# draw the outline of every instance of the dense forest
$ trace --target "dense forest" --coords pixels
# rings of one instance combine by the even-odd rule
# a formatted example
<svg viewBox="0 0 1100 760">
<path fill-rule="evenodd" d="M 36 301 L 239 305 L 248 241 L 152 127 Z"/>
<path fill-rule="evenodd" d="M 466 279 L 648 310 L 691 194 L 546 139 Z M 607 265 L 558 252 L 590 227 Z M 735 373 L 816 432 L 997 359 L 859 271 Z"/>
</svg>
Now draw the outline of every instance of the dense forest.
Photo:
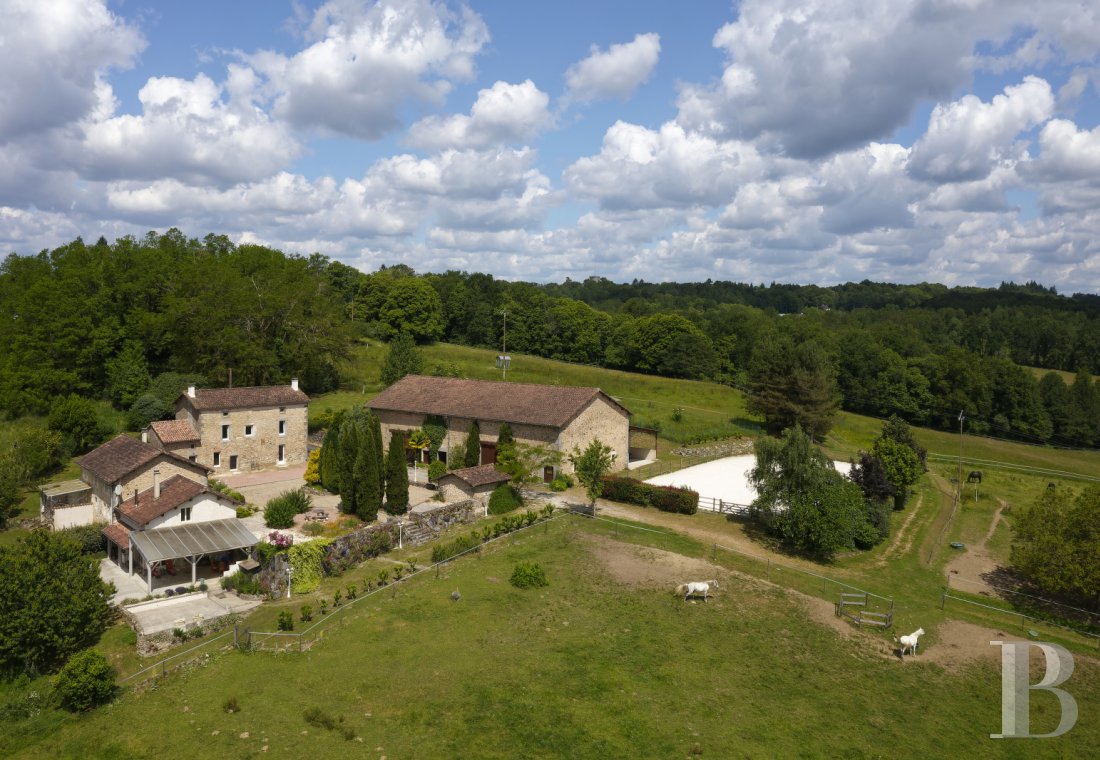
<svg viewBox="0 0 1100 760">
<path fill-rule="evenodd" d="M 0 413 L 8 417 L 48 412 L 53 400 L 70 394 L 111 400 L 118 408 L 130 408 L 160 375 L 200 377 L 211 384 L 246 384 L 281 382 L 298 375 L 309 392 L 322 392 L 338 385 L 338 368 L 356 338 L 388 339 L 405 332 L 421 343 L 441 340 L 473 346 L 501 347 L 506 313 L 508 349 L 562 360 L 671 376 L 707 379 L 759 392 L 776 387 L 779 378 L 853 411 L 880 416 L 895 414 L 915 424 L 954 428 L 963 410 L 969 431 L 1070 446 L 1100 446 L 1100 388 L 1089 374 L 1100 373 L 1100 296 L 1076 294 L 1068 298 L 1036 283 L 1006 283 L 995 289 L 863 282 L 832 286 L 730 283 L 615 283 L 605 277 L 551 284 L 501 281 L 488 274 L 457 272 L 418 275 L 402 264 L 367 274 L 321 255 L 295 256 L 254 245 L 235 246 L 223 236 L 189 239 L 176 230 L 87 245 L 81 240 L 32 256 L 9 255 L 0 268 Z M 1037 373 L 1027 367 L 1076 373 L 1069 383 L 1057 372 Z"/>
</svg>

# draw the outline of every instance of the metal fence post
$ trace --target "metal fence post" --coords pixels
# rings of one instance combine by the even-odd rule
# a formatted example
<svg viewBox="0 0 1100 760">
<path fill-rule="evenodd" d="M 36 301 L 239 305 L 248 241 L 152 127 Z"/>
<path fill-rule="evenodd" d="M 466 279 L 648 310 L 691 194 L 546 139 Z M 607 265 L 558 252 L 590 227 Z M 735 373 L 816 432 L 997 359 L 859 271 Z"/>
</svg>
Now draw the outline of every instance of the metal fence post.
<svg viewBox="0 0 1100 760">
<path fill-rule="evenodd" d="M 941 610 L 944 610 L 945 608 L 946 591 L 941 591 Z"/>
</svg>

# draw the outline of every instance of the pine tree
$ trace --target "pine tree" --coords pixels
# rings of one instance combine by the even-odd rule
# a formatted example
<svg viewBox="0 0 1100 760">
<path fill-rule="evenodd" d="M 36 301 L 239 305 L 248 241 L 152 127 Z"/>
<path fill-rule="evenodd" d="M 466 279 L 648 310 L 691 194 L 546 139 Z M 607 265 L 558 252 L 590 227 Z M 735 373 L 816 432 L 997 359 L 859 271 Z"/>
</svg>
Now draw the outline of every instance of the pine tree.
<svg viewBox="0 0 1100 760">
<path fill-rule="evenodd" d="M 480 453 L 481 449 L 480 442 L 480 429 L 478 423 L 474 421 L 469 430 L 465 445 L 465 455 L 464 466 L 471 467 L 477 466 L 480 462 Z"/>
<path fill-rule="evenodd" d="M 407 512 L 409 503 L 409 489 L 408 473 L 405 460 L 405 439 L 402 433 L 392 430 L 386 462 L 386 498 L 385 509 L 389 514 L 399 515 Z"/>
</svg>

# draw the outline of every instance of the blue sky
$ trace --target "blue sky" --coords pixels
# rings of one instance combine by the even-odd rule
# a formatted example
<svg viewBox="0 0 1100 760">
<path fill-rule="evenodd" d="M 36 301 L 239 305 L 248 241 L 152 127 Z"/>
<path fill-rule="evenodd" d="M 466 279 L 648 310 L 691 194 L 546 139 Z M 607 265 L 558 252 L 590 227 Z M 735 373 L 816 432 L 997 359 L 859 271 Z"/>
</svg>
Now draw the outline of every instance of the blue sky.
<svg viewBox="0 0 1100 760">
<path fill-rule="evenodd" d="M 0 0 L 8 28 L 0 41 L 0 248 L 25 254 L 67 242 L 178 227 L 192 237 L 212 232 L 305 254 L 318 251 L 367 271 L 402 261 L 422 272 L 455 268 L 539 281 L 602 276 L 615 280 L 735 280 L 833 283 L 854 280 L 990 285 L 1035 279 L 1065 292 L 1100 292 L 1100 4 L 1070 1 L 976 0 L 669 2 L 432 2 L 428 0 L 178 3 Z"/>
</svg>

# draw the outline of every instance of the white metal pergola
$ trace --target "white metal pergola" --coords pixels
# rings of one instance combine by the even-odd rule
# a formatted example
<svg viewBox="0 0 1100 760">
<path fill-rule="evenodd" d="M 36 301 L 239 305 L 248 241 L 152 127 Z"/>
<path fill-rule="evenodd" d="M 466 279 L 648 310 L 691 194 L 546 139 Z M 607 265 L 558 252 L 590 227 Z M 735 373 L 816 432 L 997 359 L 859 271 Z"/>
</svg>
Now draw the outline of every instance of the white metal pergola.
<svg viewBox="0 0 1100 760">
<path fill-rule="evenodd" d="M 186 559 L 191 565 L 191 583 L 196 583 L 198 562 L 205 556 L 239 549 L 250 550 L 260 541 L 235 518 L 194 523 L 144 531 L 134 531 L 130 533 L 131 552 L 138 551 L 145 563 L 148 589 L 152 592 L 152 569 L 155 564 L 174 559 Z"/>
</svg>

